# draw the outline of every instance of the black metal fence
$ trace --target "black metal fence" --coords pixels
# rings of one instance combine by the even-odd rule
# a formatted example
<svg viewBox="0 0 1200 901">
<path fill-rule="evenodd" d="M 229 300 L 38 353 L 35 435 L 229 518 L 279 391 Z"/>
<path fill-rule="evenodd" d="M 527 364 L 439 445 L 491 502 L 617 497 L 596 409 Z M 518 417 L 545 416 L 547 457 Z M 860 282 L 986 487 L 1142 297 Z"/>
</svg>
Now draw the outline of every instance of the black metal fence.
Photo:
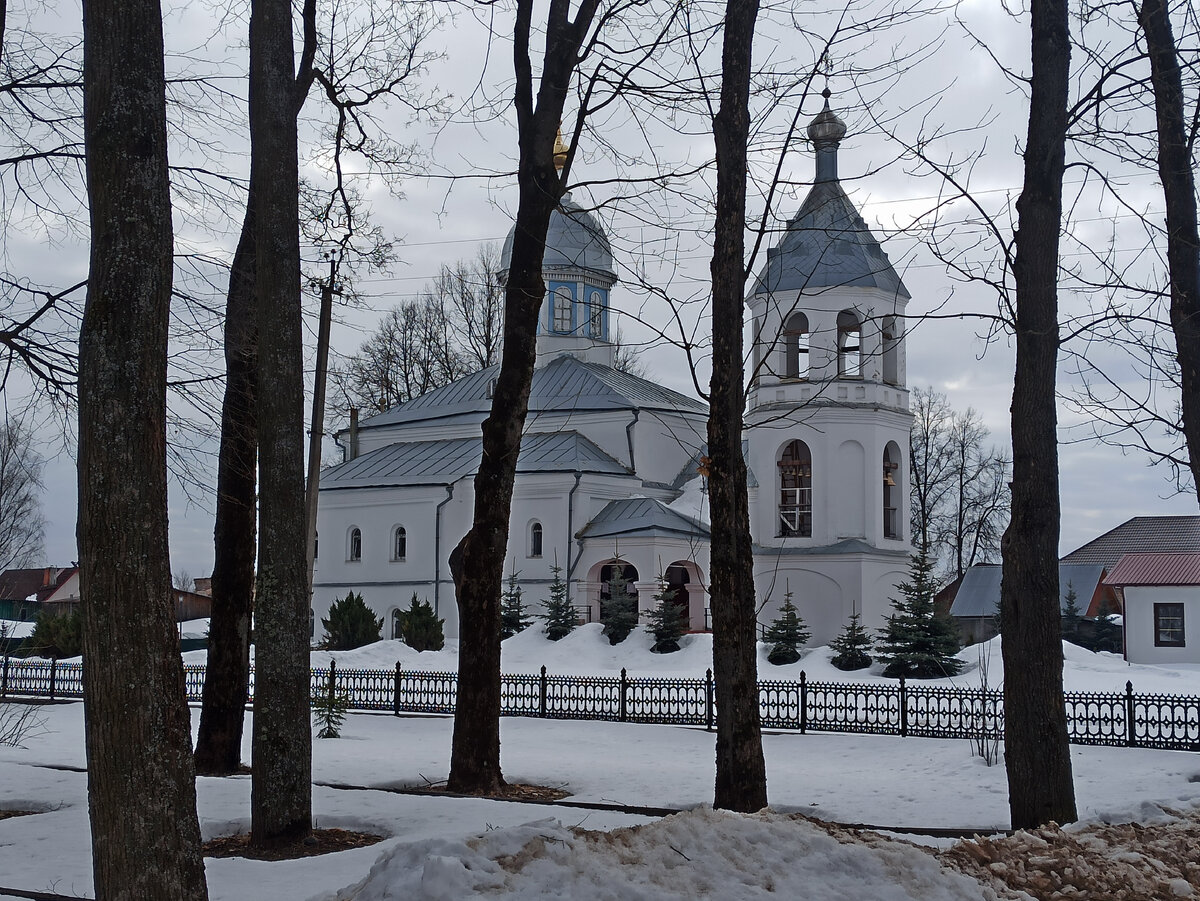
<svg viewBox="0 0 1200 901">
<path fill-rule="evenodd" d="M 803 671 L 798 681 L 769 680 L 759 682 L 760 711 L 764 728 L 946 738 L 1002 737 L 1004 726 L 1002 691 L 915 685 L 903 679 L 889 684 L 809 681 Z M 703 679 L 630 678 L 624 669 L 618 677 L 551 676 L 543 666 L 538 674 L 502 674 L 502 715 L 714 727 L 719 709 L 710 670 Z M 1130 681 L 1124 693 L 1064 693 L 1071 743 L 1200 751 L 1200 696 L 1136 694 Z M 403 670 L 398 663 L 393 670 L 342 670 L 332 666 L 310 670 L 313 696 L 332 692 L 347 699 L 349 709 L 446 714 L 454 711 L 457 681 L 456 673 Z M 0 695 L 69 698 L 82 697 L 82 667 L 78 664 L 4 657 L 0 674 Z M 201 700 L 205 666 L 184 666 L 188 700 Z M 248 700 L 253 701 L 253 672 Z"/>
</svg>

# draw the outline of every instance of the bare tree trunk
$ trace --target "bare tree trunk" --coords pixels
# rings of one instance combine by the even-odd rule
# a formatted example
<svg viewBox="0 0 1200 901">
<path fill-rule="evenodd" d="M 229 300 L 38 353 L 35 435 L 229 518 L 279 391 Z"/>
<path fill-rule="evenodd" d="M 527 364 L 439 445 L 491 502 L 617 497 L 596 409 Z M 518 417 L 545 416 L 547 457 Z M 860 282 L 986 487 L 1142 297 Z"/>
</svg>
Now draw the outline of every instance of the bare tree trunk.
<svg viewBox="0 0 1200 901">
<path fill-rule="evenodd" d="M 1171 318 L 1180 370 L 1183 431 L 1195 490 L 1200 500 L 1200 234 L 1198 230 L 1192 151 L 1188 137 L 1179 60 L 1166 3 L 1162 0 L 1143 0 L 1138 16 L 1147 44 L 1155 102 L 1158 137 L 1158 167 L 1165 198 L 1167 233 L 1167 255 L 1170 280 Z"/>
<path fill-rule="evenodd" d="M 573 70 L 599 0 L 582 0 L 573 22 L 568 18 L 570 2 L 552 0 L 547 16 L 546 45 L 535 107 L 529 45 L 532 29 L 533 0 L 519 0 L 514 31 L 515 98 L 519 147 L 519 199 L 505 302 L 504 347 L 490 414 L 483 424 L 483 455 L 475 481 L 474 524 L 452 554 L 451 564 L 460 616 L 460 644 L 458 685 L 448 788 L 457 792 L 487 793 L 503 785 L 499 748 L 500 682 L 500 601 L 514 481 L 536 355 L 536 324 L 545 289 L 541 271 L 549 219 L 562 194 L 562 181 L 555 169 L 553 148 Z"/>
<path fill-rule="evenodd" d="M 749 117 L 748 104 L 752 43 L 758 8 L 758 0 L 728 0 L 725 18 L 720 108 L 713 121 L 717 171 L 714 247 L 711 264 L 713 354 L 708 427 L 709 493 L 711 508 L 711 602 L 713 622 L 713 672 L 719 715 L 717 719 L 715 807 L 753 813 L 767 805 L 765 764 L 762 750 L 757 686 L 756 611 L 747 490 L 747 472 L 741 444 L 745 397 L 743 383 L 743 309 L 745 285 L 744 240 Z"/>
<path fill-rule="evenodd" d="M 1012 828 L 1029 828 L 1051 821 L 1063 823 L 1077 819 L 1063 694 L 1058 559 L 1060 517 L 1055 395 L 1058 342 L 1057 273 L 1069 77 L 1070 47 L 1067 0 L 1035 0 L 1031 7 L 1032 61 L 1031 95 L 1023 190 L 1017 204 L 1019 221 L 1014 265 L 1017 351 L 1012 409 L 1013 473 L 1011 521 L 1003 539 L 1002 614 L 1005 720 L 1005 756 Z"/>
<path fill-rule="evenodd" d="M 168 170 L 161 10 L 156 0 L 88 0 L 84 8 L 85 67 L 85 133 L 92 240 L 87 298 L 80 338 L 79 399 L 79 519 L 86 731 L 94 875 L 97 899 L 203 899 L 207 897 L 197 817 L 188 710 L 178 647 L 168 551 L 165 440 L 168 317 L 172 282 L 172 228 Z"/>
<path fill-rule="evenodd" d="M 256 617 L 256 683 L 253 731 L 252 843 L 261 848 L 298 839 L 311 831 L 311 734 L 309 718 L 309 599 L 305 563 L 303 374 L 300 282 L 296 80 L 294 72 L 291 9 L 288 0 L 252 0 L 250 30 L 250 101 L 251 165 L 255 183 L 257 269 L 256 288 L 259 339 L 258 404 L 260 468 L 260 546 Z"/>
<path fill-rule="evenodd" d="M 255 402 L 257 375 L 257 321 L 255 303 L 255 244 L 254 185 L 251 179 L 246 215 L 231 268 L 225 327 L 226 388 L 223 402 L 214 536 L 215 562 L 212 577 L 213 602 L 202 708 L 195 757 L 197 773 L 208 775 L 230 775 L 239 769 L 245 705 L 248 694 L 250 627 L 253 604 L 257 529 L 256 488 L 257 436 Z"/>
</svg>

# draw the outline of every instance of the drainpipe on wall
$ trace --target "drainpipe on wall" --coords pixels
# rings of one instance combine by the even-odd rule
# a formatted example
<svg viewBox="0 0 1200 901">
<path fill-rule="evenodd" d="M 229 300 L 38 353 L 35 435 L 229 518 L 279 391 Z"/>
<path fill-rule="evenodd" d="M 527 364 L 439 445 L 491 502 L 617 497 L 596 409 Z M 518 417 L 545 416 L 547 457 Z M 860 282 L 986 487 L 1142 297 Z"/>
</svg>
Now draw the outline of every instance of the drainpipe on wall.
<svg viewBox="0 0 1200 901">
<path fill-rule="evenodd" d="M 636 474 L 634 436 L 634 428 L 639 421 L 640 413 L 640 408 L 634 408 L 632 421 L 628 424 L 626 428 L 629 457 L 629 467 L 631 471 Z"/>
<path fill-rule="evenodd" d="M 443 484 L 447 491 L 447 497 L 436 506 L 435 513 L 435 572 L 434 585 L 435 589 L 434 604 L 434 611 L 436 617 L 440 612 L 440 541 L 441 533 L 440 524 L 442 508 L 453 498 L 454 483 Z"/>
<path fill-rule="evenodd" d="M 578 470 L 574 472 L 575 483 L 568 495 L 568 513 L 566 549 L 567 553 L 567 576 L 566 580 L 567 590 L 567 599 L 569 602 L 571 595 L 570 587 L 573 572 L 578 556 L 572 561 L 572 544 L 574 539 L 573 524 L 573 501 L 575 493 L 580 484 L 582 472 Z"/>
</svg>

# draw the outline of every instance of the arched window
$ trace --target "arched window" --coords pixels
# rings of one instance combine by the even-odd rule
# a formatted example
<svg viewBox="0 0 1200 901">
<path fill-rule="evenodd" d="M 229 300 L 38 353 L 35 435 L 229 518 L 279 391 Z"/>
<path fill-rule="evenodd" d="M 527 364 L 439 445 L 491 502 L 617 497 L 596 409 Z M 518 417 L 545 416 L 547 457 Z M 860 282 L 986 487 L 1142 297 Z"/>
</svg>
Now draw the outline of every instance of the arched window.
<svg viewBox="0 0 1200 901">
<path fill-rule="evenodd" d="M 308 618 L 310 630 L 310 641 L 315 638 L 315 611 L 310 607 L 308 615 Z"/>
<path fill-rule="evenodd" d="M 361 530 L 356 527 L 352 527 L 349 534 L 348 556 L 348 560 L 353 562 L 360 561 L 362 556 L 362 545 Z"/>
<path fill-rule="evenodd" d="M 530 525 L 529 532 L 529 545 L 528 556 L 532 558 L 540 558 L 543 553 L 543 528 L 540 523 L 535 521 Z"/>
<path fill-rule="evenodd" d="M 809 370 L 809 326 L 807 318 L 804 313 L 796 312 L 789 317 L 785 323 L 783 335 L 785 352 L 785 366 L 784 377 L 795 379 L 807 378 Z"/>
<path fill-rule="evenodd" d="M 900 375 L 899 353 L 900 345 L 900 324 L 895 316 L 884 317 L 882 331 L 882 361 L 883 379 L 886 383 L 899 386 L 902 382 Z"/>
<path fill-rule="evenodd" d="M 862 378 L 861 338 L 861 323 L 858 316 L 853 311 L 842 311 L 837 318 L 838 370 L 839 377 L 848 378 Z"/>
<path fill-rule="evenodd" d="M 391 638 L 396 640 L 403 639 L 401 613 L 399 609 L 393 609 L 391 615 Z"/>
<path fill-rule="evenodd" d="M 886 539 L 902 539 L 899 511 L 899 502 L 901 495 L 901 486 L 900 465 L 901 459 L 899 447 L 895 442 L 888 442 L 883 453 L 883 534 Z"/>
<path fill-rule="evenodd" d="M 594 291 L 590 294 L 589 313 L 589 336 L 596 339 L 603 339 L 603 295 L 598 291 Z"/>
<path fill-rule="evenodd" d="M 397 526 L 394 532 L 393 547 L 393 561 L 398 562 L 402 562 L 406 560 L 407 552 L 407 534 L 406 529 L 402 526 Z"/>
<path fill-rule="evenodd" d="M 793 440 L 784 446 L 778 462 L 780 491 L 779 510 L 779 536 L 784 537 L 812 537 L 812 460 L 809 448 L 803 441 Z"/>
<path fill-rule="evenodd" d="M 572 328 L 572 295 L 569 289 L 565 287 L 559 287 L 553 292 L 552 330 L 557 333 L 569 333 Z"/>
<path fill-rule="evenodd" d="M 315 561 L 318 557 L 319 541 L 319 537 L 318 533 L 314 532 L 313 547 L 313 557 Z"/>
</svg>

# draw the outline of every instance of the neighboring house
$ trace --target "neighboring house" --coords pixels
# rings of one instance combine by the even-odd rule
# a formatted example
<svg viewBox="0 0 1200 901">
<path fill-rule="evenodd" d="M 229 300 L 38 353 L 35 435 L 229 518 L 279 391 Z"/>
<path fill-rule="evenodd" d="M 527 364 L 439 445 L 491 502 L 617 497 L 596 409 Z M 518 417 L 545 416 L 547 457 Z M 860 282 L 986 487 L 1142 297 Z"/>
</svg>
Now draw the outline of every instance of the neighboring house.
<svg viewBox="0 0 1200 901">
<path fill-rule="evenodd" d="M 826 106 L 807 129 L 817 151 L 815 184 L 750 286 L 747 302 L 753 337 L 745 442 L 755 583 L 761 621 L 772 620 L 789 591 L 818 644 L 833 639 L 854 611 L 870 629 L 881 627 L 909 564 L 908 453 L 911 422 L 902 337 L 908 291 L 838 181 L 835 157 L 846 127 Z M 531 608 L 545 598 L 556 569 L 567 582 L 570 599 L 590 619 L 597 618 L 618 567 L 636 593 L 643 613 L 654 606 L 660 575 L 674 591 L 692 629 L 705 629 L 709 578 L 709 521 L 706 442 L 708 408 L 700 401 L 615 368 L 615 330 L 609 294 L 618 281 L 609 240 L 598 220 L 567 196 L 551 218 L 542 269 L 548 289 L 539 318 L 537 358 L 514 489 L 506 570 L 516 572 Z M 312 620 L 319 622 L 335 599 L 358 591 L 395 636 L 396 615 L 414 593 L 430 601 L 452 637 L 459 629 L 448 556 L 471 525 L 482 422 L 489 414 L 498 367 L 490 367 L 353 425 L 340 435 L 347 459 L 321 474 Z M 506 279 L 512 244 L 511 234 L 502 254 L 500 279 Z"/>
<path fill-rule="evenodd" d="M 987 640 L 998 634 L 998 612 L 1001 594 L 1001 564 L 978 564 L 969 568 L 963 577 L 950 607 L 950 615 L 957 625 L 964 645 Z M 1073 588 L 1076 595 L 1076 603 L 1082 616 L 1095 617 L 1106 605 L 1115 605 L 1118 600 L 1112 588 L 1104 583 L 1105 567 L 1095 564 L 1070 564 L 1061 561 L 1059 568 L 1060 607 L 1065 612 L 1067 605 L 1067 596 Z"/>
<path fill-rule="evenodd" d="M 1098 564 L 1111 572 L 1124 555 L 1139 553 L 1200 553 L 1200 516 L 1139 516 L 1130 519 L 1063 557 L 1061 562 L 1073 564 Z"/>
<path fill-rule="evenodd" d="M 1200 552 L 1186 553 L 1138 553 L 1123 555 L 1104 582 L 1124 598 L 1124 618 L 1125 656 L 1130 663 L 1200 663 Z"/>
<path fill-rule="evenodd" d="M 69 613 L 79 608 L 81 603 L 79 572 L 77 566 L 64 571 L 64 577 L 60 577 L 59 583 L 53 592 L 46 596 L 41 605 L 46 612 L 57 614 Z M 176 599 L 176 622 L 210 617 L 212 601 L 211 597 L 193 592 L 171 589 Z"/>
<path fill-rule="evenodd" d="M 9 569 L 0 574 L 0 619 L 29 622 L 36 619 L 43 601 L 54 593 L 75 571 L 74 567 L 63 568 L 55 567 Z"/>
</svg>

